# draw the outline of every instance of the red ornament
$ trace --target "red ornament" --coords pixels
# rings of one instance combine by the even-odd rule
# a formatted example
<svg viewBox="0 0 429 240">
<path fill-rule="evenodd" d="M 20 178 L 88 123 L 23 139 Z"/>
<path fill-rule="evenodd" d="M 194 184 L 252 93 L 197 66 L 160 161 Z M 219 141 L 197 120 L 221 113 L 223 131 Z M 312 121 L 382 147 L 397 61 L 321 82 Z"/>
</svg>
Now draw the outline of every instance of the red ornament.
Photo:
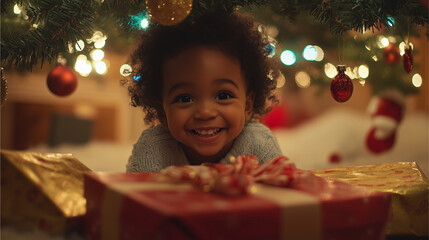
<svg viewBox="0 0 429 240">
<path fill-rule="evenodd" d="M 55 94 L 59 96 L 65 96 L 69 95 L 74 92 L 77 86 L 77 78 L 73 70 L 72 70 L 67 67 L 62 65 L 58 65 L 53 69 L 51 71 L 48 75 L 47 78 L 47 85 L 50 91 Z"/>
<path fill-rule="evenodd" d="M 399 49 L 396 45 L 392 44 L 390 44 L 385 48 L 383 50 L 383 58 L 386 63 L 390 65 L 393 65 L 397 64 L 400 60 L 400 53 Z"/>
<path fill-rule="evenodd" d="M 339 102 L 346 102 L 351 96 L 353 92 L 353 84 L 351 80 L 345 73 L 346 68 L 344 65 L 340 65 L 338 66 L 337 67 L 338 73 L 334 78 L 332 81 L 330 86 L 331 94 L 334 99 Z"/>
<path fill-rule="evenodd" d="M 413 57 L 411 51 L 411 49 L 409 45 L 405 46 L 405 52 L 403 56 L 403 66 L 406 73 L 410 73 L 413 67 Z"/>
<path fill-rule="evenodd" d="M 329 157 L 329 162 L 334 164 L 339 163 L 342 161 L 342 158 L 340 154 L 336 153 L 332 153 Z"/>
</svg>

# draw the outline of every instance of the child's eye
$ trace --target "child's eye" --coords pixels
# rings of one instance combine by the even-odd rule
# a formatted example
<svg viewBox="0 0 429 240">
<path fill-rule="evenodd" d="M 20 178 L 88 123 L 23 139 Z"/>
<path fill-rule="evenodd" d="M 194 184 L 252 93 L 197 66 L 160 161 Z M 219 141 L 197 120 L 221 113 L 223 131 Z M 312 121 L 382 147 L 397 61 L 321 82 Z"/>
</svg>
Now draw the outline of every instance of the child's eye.
<svg viewBox="0 0 429 240">
<path fill-rule="evenodd" d="M 193 100 L 190 96 L 184 95 L 180 96 L 178 96 L 175 100 L 174 102 L 181 103 L 185 103 L 192 102 Z"/>
<path fill-rule="evenodd" d="M 226 100 L 234 97 L 231 93 L 227 92 L 223 92 L 219 93 L 216 97 L 216 100 Z"/>
</svg>

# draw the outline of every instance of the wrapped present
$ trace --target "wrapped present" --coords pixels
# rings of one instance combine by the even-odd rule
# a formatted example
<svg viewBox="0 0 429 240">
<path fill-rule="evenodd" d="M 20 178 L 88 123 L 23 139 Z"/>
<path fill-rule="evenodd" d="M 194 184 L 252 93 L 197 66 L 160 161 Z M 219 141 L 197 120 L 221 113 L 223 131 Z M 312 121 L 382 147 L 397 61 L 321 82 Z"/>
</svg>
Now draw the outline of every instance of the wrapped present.
<svg viewBox="0 0 429 240">
<path fill-rule="evenodd" d="M 77 231 L 83 228 L 83 220 L 86 210 L 86 200 L 83 195 L 83 174 L 91 171 L 70 154 L 36 153 L 1 150 L 1 221 L 2 226 L 10 226 L 19 230 L 31 230 L 38 229 L 53 234 L 62 234 L 72 230 Z"/>
<path fill-rule="evenodd" d="M 336 168 L 312 171 L 317 175 L 328 179 L 339 180 L 357 186 L 363 186 L 371 188 L 378 191 L 386 192 L 392 194 L 392 216 L 387 225 L 386 234 L 390 236 L 403 236 L 407 235 L 420 236 L 428 236 L 428 191 L 429 187 L 427 178 L 415 162 L 398 162 L 394 163 L 390 163 L 373 165 Z"/>
<path fill-rule="evenodd" d="M 247 157 L 239 157 L 235 164 L 213 164 L 202 166 L 183 166 L 169 167 L 158 173 L 90 173 L 85 175 L 85 195 L 87 199 L 86 232 L 88 239 L 247 239 L 384 239 L 386 223 L 390 213 L 390 194 L 375 191 L 369 188 L 353 186 L 343 182 L 321 178 L 308 171 L 297 169 L 284 157 L 274 159 L 261 165 L 257 164 Z"/>
</svg>

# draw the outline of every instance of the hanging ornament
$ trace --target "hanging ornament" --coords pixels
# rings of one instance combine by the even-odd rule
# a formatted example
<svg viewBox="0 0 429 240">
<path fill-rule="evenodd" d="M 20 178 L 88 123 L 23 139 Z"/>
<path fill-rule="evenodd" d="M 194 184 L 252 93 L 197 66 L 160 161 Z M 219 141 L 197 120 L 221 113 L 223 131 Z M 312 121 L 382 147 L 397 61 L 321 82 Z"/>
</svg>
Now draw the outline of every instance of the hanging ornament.
<svg viewBox="0 0 429 240">
<path fill-rule="evenodd" d="M 337 101 L 340 102 L 346 102 L 351 96 L 353 92 L 353 84 L 350 78 L 345 74 L 346 66 L 344 65 L 338 65 L 337 67 L 338 73 L 334 78 L 331 83 L 330 88 L 332 97 Z"/>
<path fill-rule="evenodd" d="M 8 85 L 7 87 L 7 81 L 5 77 L 3 72 L 3 68 L 1 68 L 1 104 L 0 106 L 3 106 L 4 103 L 7 99 L 7 93 L 8 93 L 7 89 Z"/>
<path fill-rule="evenodd" d="M 151 16 L 154 19 L 160 24 L 169 26 L 174 25 L 182 21 L 188 16 L 192 9 L 192 0 L 146 0 L 146 8 L 148 12 Z"/>
<path fill-rule="evenodd" d="M 398 90 L 387 90 L 373 97 L 370 102 L 368 107 L 368 111 L 371 115 L 372 121 L 371 126 L 366 138 L 366 145 L 371 152 L 378 154 L 386 151 L 390 149 L 394 146 L 396 137 L 397 128 L 403 117 L 404 109 L 404 96 Z"/>
<path fill-rule="evenodd" d="M 413 57 L 411 51 L 411 46 L 408 44 L 407 43 L 404 47 L 403 62 L 403 66 L 406 73 L 410 73 L 413 67 Z"/>
<path fill-rule="evenodd" d="M 383 49 L 383 58 L 386 63 L 390 65 L 394 65 L 397 64 L 400 60 L 400 52 L 399 48 L 395 45 L 391 43 L 387 46 L 387 47 Z"/>
<path fill-rule="evenodd" d="M 62 65 L 58 65 L 53 69 L 51 71 L 48 75 L 47 78 L 47 85 L 50 91 L 55 94 L 59 96 L 65 96 L 69 95 L 74 92 L 77 86 L 77 78 L 73 70 L 72 70 L 67 67 Z"/>
</svg>

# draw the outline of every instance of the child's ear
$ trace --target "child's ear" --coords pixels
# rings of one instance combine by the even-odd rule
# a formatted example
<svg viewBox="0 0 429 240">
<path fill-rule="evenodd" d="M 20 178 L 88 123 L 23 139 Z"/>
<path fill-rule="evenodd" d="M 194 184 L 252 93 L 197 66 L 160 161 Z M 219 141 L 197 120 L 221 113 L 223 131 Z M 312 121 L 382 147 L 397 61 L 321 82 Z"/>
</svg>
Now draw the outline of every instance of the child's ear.
<svg viewBox="0 0 429 240">
<path fill-rule="evenodd" d="M 249 92 L 246 97 L 245 113 L 246 121 L 250 120 L 252 118 L 253 114 L 254 95 L 254 93 L 253 92 Z"/>
</svg>

